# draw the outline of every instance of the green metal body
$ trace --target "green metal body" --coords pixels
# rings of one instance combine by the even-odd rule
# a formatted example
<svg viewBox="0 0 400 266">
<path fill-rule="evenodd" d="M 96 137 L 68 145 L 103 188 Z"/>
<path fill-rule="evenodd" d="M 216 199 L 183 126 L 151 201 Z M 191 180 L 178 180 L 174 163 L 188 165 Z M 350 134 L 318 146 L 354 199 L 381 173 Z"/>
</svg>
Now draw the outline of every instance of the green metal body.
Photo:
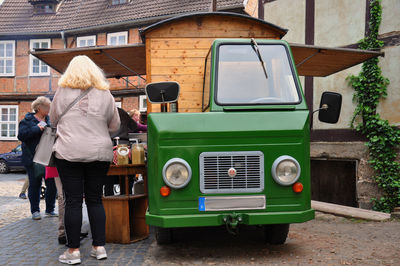
<svg viewBox="0 0 400 266">
<path fill-rule="evenodd" d="M 170 228 L 177 227 L 206 226 L 217 226 L 226 224 L 226 217 L 232 217 L 234 228 L 239 224 L 257 225 L 268 224 L 302 223 L 314 218 L 314 212 L 311 208 L 310 188 L 309 121 L 309 112 L 301 89 L 300 88 L 302 101 L 296 105 L 230 106 L 218 106 L 213 99 L 215 77 L 214 73 L 215 65 L 215 55 L 218 44 L 226 42 L 250 42 L 242 39 L 230 40 L 216 40 L 213 44 L 211 52 L 212 58 L 209 112 L 197 113 L 151 113 L 148 117 L 148 193 L 149 207 L 146 217 L 147 223 L 154 226 Z M 264 155 L 264 191 L 257 193 L 217 194 L 217 196 L 258 195 L 266 195 L 266 208 L 261 210 L 219 211 L 199 211 L 199 197 L 210 196 L 216 196 L 215 194 L 203 194 L 200 190 L 200 182 L 199 157 L 202 152 L 231 152 L 234 151 L 261 151 Z M 173 189 L 168 197 L 160 196 L 160 188 L 165 185 L 162 175 L 162 170 L 166 162 L 172 158 L 182 158 L 188 162 L 192 170 L 192 178 L 186 187 L 179 189 Z M 297 159 L 301 167 L 301 174 L 299 180 L 304 186 L 304 190 L 300 193 L 296 193 L 292 190 L 292 186 L 281 186 L 272 179 L 271 168 L 274 160 L 282 155 L 289 155 Z M 279 43 L 289 47 L 285 41 L 257 40 L 258 43 Z M 293 67 L 298 86 L 300 86 L 295 68 Z M 291 54 L 289 61 L 293 62 Z"/>
</svg>

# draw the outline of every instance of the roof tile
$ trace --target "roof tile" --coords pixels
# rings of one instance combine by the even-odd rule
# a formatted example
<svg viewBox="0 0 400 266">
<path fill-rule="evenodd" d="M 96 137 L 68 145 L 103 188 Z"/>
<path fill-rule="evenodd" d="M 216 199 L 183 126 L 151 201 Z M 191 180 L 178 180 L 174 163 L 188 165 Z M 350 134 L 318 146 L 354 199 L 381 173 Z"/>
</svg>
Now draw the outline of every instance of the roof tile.
<svg viewBox="0 0 400 266">
<path fill-rule="evenodd" d="M 64 30 L 82 29 L 94 26 L 110 25 L 114 23 L 127 22 L 138 23 L 143 20 L 150 19 L 155 19 L 164 16 L 202 11 L 207 11 L 210 6 L 210 0 L 132 0 L 125 4 L 115 5 L 111 5 L 109 0 L 61 0 L 56 14 L 33 15 L 33 6 L 26 0 L 5 0 L 0 6 L 0 36 L 3 34 L 20 34 L 58 32 Z M 243 0 L 217 0 L 217 10 L 243 8 Z"/>
</svg>

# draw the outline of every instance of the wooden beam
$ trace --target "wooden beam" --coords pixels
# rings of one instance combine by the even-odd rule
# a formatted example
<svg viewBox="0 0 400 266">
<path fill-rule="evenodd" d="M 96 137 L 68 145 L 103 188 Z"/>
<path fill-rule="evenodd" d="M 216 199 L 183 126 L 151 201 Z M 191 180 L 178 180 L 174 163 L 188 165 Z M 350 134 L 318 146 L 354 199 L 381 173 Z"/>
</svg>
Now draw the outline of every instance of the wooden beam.
<svg viewBox="0 0 400 266">
<path fill-rule="evenodd" d="M 361 141 L 366 142 L 367 140 L 362 134 L 353 129 L 321 129 L 319 130 L 311 130 L 310 135 L 310 140 L 313 142 L 340 142 Z"/>
<path fill-rule="evenodd" d="M 369 25 L 371 17 L 370 8 L 370 0 L 365 0 L 366 4 L 366 8 L 365 21 L 365 29 L 364 36 L 366 37 L 368 36 L 370 32 Z"/>
<path fill-rule="evenodd" d="M 312 200 L 311 203 L 311 207 L 317 211 L 351 218 L 368 220 L 373 221 L 386 221 L 390 219 L 390 214 L 386 213 L 369 210 L 362 209 L 329 203 Z"/>
<path fill-rule="evenodd" d="M 210 12 L 216 12 L 217 8 L 217 0 L 211 0 L 210 8 Z"/>
<path fill-rule="evenodd" d="M 258 18 L 262 20 L 264 20 L 264 4 L 263 2 L 265 1 L 261 0 L 258 0 Z"/>
<path fill-rule="evenodd" d="M 309 44 L 312 45 L 314 44 L 315 26 L 315 0 L 306 0 L 305 21 L 305 44 Z M 306 76 L 305 79 L 304 87 L 306 100 L 310 113 L 310 117 L 312 117 L 313 107 L 313 99 L 314 101 L 313 93 L 314 95 L 313 88 L 313 77 L 309 76 Z M 313 121 L 311 119 L 310 124 L 311 129 L 313 125 Z"/>
</svg>

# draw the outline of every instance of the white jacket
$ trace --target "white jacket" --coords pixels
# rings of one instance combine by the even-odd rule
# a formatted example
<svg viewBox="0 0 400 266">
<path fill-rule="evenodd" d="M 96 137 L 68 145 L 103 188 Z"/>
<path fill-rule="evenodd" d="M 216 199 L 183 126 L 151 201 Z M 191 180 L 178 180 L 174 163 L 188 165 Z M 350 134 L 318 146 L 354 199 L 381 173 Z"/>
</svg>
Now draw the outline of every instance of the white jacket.
<svg viewBox="0 0 400 266">
<path fill-rule="evenodd" d="M 68 111 L 61 119 L 56 126 L 54 121 L 59 117 L 69 104 L 75 100 L 83 90 L 78 89 L 64 88 L 57 88 L 49 113 L 51 124 L 57 127 L 57 139 L 53 149 L 57 158 L 73 162 L 113 161 L 112 141 L 109 135 L 119 130 L 120 124 L 120 120 L 117 108 L 116 109 L 115 101 L 109 90 L 101 90 L 94 88 Z"/>
</svg>

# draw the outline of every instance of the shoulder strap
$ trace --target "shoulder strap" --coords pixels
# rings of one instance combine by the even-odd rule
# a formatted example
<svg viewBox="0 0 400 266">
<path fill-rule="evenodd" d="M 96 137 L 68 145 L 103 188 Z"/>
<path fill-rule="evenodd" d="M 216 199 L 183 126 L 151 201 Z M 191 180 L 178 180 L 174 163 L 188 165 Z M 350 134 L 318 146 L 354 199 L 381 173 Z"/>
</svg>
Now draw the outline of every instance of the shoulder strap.
<svg viewBox="0 0 400 266">
<path fill-rule="evenodd" d="M 94 87 L 90 87 L 82 93 L 71 103 L 70 103 L 60 116 L 59 116 L 57 120 L 54 121 L 54 126 L 52 124 L 52 128 L 53 127 L 56 127 L 60 119 L 73 107 L 76 103 L 90 92 L 93 88 Z"/>
</svg>

